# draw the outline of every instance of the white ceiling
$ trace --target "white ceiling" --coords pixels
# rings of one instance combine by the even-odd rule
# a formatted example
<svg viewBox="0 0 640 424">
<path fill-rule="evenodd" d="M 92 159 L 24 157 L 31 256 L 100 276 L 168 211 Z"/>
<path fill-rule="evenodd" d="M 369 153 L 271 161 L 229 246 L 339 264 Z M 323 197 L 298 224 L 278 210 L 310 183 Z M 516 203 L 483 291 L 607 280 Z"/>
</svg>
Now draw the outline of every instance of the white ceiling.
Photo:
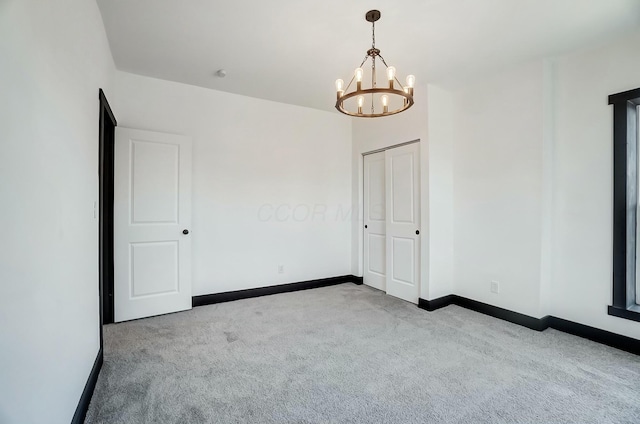
<svg viewBox="0 0 640 424">
<path fill-rule="evenodd" d="M 430 82 L 451 86 L 480 74 L 486 74 L 510 65 L 599 43 L 640 27 L 640 0 L 338 0 L 229 0 L 98 0 L 116 65 L 120 70 L 265 99 L 331 111 L 335 102 L 334 82 L 336 78 L 349 79 L 371 45 L 371 25 L 363 19 L 367 9 L 379 9 L 383 16 L 376 26 L 376 43 L 390 66 L 395 64 L 402 82 L 408 73 L 415 74 L 419 83 Z M 223 79 L 214 76 L 215 70 L 225 68 L 229 74 Z"/>
</svg>

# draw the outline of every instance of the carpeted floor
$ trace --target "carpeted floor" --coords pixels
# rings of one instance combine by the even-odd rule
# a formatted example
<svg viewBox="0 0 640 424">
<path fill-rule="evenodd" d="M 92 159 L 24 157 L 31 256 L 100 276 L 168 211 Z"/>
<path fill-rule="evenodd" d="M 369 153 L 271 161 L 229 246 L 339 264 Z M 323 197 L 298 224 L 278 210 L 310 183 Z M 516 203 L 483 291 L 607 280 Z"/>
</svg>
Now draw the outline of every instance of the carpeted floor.
<svg viewBox="0 0 640 424">
<path fill-rule="evenodd" d="M 195 308 L 191 311 L 105 326 L 105 360 L 86 420 L 90 423 L 526 423 L 640 423 L 640 357 L 550 329 L 540 333 L 452 305 L 431 313 L 366 286 L 340 285 Z"/>
</svg>

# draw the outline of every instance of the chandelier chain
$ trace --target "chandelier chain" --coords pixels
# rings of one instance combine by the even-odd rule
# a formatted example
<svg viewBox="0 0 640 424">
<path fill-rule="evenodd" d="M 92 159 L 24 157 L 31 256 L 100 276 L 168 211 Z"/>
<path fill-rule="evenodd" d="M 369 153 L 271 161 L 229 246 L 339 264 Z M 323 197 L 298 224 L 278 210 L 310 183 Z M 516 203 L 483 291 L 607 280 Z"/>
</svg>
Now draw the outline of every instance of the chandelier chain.
<svg viewBox="0 0 640 424">
<path fill-rule="evenodd" d="M 375 49 L 375 22 L 376 21 L 372 22 L 372 48 Z"/>
<path fill-rule="evenodd" d="M 376 57 L 372 55 L 372 87 L 375 88 L 376 86 Z M 373 21 L 372 24 L 372 49 L 375 49 L 375 21 Z M 371 114 L 375 114 L 374 99 L 374 95 L 372 92 L 371 97 Z"/>
</svg>

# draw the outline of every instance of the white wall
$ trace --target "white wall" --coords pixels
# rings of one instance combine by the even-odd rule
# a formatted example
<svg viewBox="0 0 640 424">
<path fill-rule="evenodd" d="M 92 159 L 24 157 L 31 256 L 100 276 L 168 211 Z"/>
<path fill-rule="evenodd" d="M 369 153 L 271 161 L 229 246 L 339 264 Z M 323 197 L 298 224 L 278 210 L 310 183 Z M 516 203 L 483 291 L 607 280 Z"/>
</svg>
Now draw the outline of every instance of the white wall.
<svg viewBox="0 0 640 424">
<path fill-rule="evenodd" d="M 418 139 L 420 140 L 420 183 L 422 235 L 420 242 L 421 255 L 420 298 L 431 299 L 451 292 L 452 268 L 452 196 L 450 191 L 452 182 L 451 159 L 451 126 L 447 114 L 450 103 L 449 94 L 435 86 L 423 84 L 416 87 L 415 94 L 416 103 L 412 108 L 402 114 L 376 119 L 353 118 L 353 150 L 352 154 L 353 204 L 358 213 L 354 215 L 354 223 L 352 241 L 354 248 L 352 254 L 352 268 L 355 275 L 362 275 L 363 257 L 363 212 L 361 207 L 363 199 L 363 153 Z M 430 119 L 427 111 L 432 105 L 443 114 L 434 114 L 435 119 Z"/>
<path fill-rule="evenodd" d="M 451 294 L 453 290 L 454 264 L 454 216 L 453 212 L 454 200 L 453 123 L 453 99 L 450 93 L 437 86 L 428 85 L 427 100 L 427 138 L 429 149 L 427 156 L 429 175 L 429 259 L 429 277 L 428 292 L 420 294 L 422 298 L 430 300 Z"/>
<path fill-rule="evenodd" d="M 38 1 L 11 0 L 0 2 L 0 140 L 2 150 L 0 157 L 0 218 L 4 224 L 0 248 L 0 423 L 66 423 L 70 422 L 99 349 L 98 260 L 98 224 L 93 214 L 93 205 L 98 196 L 98 90 L 101 86 L 109 97 L 114 69 L 100 14 L 95 2 L 82 0 Z"/>
<path fill-rule="evenodd" d="M 193 136 L 193 226 L 191 230 L 193 259 L 193 295 L 199 295 L 351 274 L 351 121 L 342 115 L 257 99 L 120 72 L 116 72 L 116 94 L 112 106 L 121 126 Z M 284 274 L 278 274 L 278 265 L 284 265 Z"/>
<path fill-rule="evenodd" d="M 463 296 L 536 317 L 551 315 L 640 339 L 640 325 L 635 322 L 606 315 L 612 294 L 612 111 L 607 102 L 607 95 L 640 87 L 640 52 L 637 48 L 640 34 L 634 33 L 607 44 L 555 58 L 532 62 L 496 74 L 455 90 L 453 94 L 454 157 L 454 293 Z M 490 280 L 500 281 L 502 291 L 497 295 L 490 292 Z"/>
<path fill-rule="evenodd" d="M 612 292 L 612 107 L 608 105 L 608 95 L 640 87 L 640 34 L 636 33 L 598 48 L 576 53 L 559 59 L 556 66 L 556 108 L 553 199 L 553 249 L 551 301 L 551 314 L 563 318 L 640 339 L 640 323 L 607 315 L 607 306 L 611 304 Z"/>
<path fill-rule="evenodd" d="M 543 62 L 537 62 L 508 70 L 454 92 L 454 118 L 454 292 L 459 295 L 533 316 L 541 316 L 539 299 L 541 250 L 542 156 L 543 112 Z M 493 280 L 500 282 L 500 294 L 491 293 L 490 288 Z"/>
</svg>

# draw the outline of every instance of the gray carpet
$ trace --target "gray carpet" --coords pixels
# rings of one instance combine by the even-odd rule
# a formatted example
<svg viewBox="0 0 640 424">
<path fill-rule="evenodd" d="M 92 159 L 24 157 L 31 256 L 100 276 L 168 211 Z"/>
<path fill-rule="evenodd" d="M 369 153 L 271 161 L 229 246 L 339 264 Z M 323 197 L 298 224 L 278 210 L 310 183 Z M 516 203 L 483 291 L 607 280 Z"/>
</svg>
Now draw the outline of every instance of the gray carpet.
<svg viewBox="0 0 640 424">
<path fill-rule="evenodd" d="M 640 357 L 553 330 L 537 332 L 455 306 L 430 313 L 366 286 L 342 285 L 200 307 L 191 311 L 105 326 L 105 360 L 87 417 L 86 423 L 516 423 L 640 423 Z"/>
</svg>

